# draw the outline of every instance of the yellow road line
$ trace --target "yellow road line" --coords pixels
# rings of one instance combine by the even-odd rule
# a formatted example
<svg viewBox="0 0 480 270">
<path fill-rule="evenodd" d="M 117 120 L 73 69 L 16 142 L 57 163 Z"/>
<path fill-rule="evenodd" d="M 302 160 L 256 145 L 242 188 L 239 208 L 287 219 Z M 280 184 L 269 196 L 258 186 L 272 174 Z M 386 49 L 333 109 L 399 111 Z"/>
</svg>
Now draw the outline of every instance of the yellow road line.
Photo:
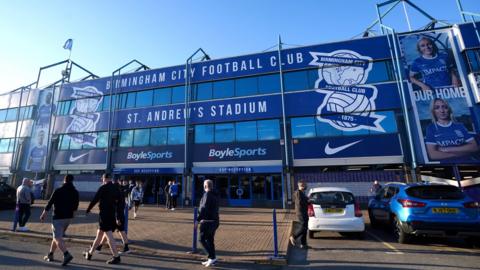
<svg viewBox="0 0 480 270">
<path fill-rule="evenodd" d="M 397 254 L 404 254 L 404 253 L 397 249 L 392 245 L 384 241 L 379 237 L 372 233 L 367 231 L 366 233 L 372 237 L 376 240 L 380 242 L 388 248 L 395 252 Z"/>
</svg>

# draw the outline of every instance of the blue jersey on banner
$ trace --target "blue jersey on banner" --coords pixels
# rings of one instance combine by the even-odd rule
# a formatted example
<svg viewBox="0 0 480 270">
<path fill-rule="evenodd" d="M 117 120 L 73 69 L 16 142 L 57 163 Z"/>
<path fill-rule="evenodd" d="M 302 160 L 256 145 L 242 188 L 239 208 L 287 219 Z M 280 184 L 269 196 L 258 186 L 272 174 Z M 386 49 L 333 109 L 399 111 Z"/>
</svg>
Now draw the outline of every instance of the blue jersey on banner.
<svg viewBox="0 0 480 270">
<path fill-rule="evenodd" d="M 463 124 L 450 122 L 450 124 L 443 126 L 439 124 L 431 124 L 427 127 L 426 134 L 426 144 L 437 145 L 441 147 L 460 146 L 470 141 L 474 138 L 467 130 Z"/>
<path fill-rule="evenodd" d="M 45 146 L 36 146 L 31 150 L 30 155 L 29 167 L 31 171 L 41 171 L 43 166 L 43 162 L 46 156 L 47 152 L 47 147 Z"/>
<path fill-rule="evenodd" d="M 411 72 L 416 73 L 421 73 L 423 78 L 423 82 L 431 87 L 448 86 L 452 85 L 452 79 L 449 70 L 453 67 L 453 63 L 449 59 L 447 54 L 440 53 L 431 59 L 421 56 L 414 60 L 411 67 Z"/>
<path fill-rule="evenodd" d="M 55 111 L 55 105 L 47 104 L 41 106 L 40 107 L 38 111 L 37 125 L 40 126 L 45 126 L 49 125 L 50 121 L 50 118 L 52 110 Z"/>
</svg>

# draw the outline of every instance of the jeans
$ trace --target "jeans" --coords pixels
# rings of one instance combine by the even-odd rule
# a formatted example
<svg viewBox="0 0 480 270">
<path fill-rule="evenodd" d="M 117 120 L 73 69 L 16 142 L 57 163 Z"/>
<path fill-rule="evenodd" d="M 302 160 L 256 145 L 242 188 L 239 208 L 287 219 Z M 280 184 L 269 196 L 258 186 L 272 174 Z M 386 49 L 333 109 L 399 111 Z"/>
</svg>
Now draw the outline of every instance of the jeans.
<svg viewBox="0 0 480 270">
<path fill-rule="evenodd" d="M 219 224 L 218 222 L 207 222 L 200 224 L 200 241 L 205 250 L 207 251 L 209 260 L 210 259 L 214 259 L 216 258 L 215 251 L 214 236 Z"/>
<path fill-rule="evenodd" d="M 31 214 L 30 207 L 31 207 L 30 204 L 19 204 L 19 214 L 18 219 L 19 225 L 20 227 L 24 227 L 26 224 Z"/>
</svg>

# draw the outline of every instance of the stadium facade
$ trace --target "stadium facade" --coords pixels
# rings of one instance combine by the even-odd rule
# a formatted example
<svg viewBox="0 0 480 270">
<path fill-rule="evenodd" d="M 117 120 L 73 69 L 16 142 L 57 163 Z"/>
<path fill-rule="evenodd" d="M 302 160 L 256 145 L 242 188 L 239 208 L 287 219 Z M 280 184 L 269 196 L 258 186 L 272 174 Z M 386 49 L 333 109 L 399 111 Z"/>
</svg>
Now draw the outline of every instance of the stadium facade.
<svg viewBox="0 0 480 270">
<path fill-rule="evenodd" d="M 302 178 L 313 185 L 342 186 L 350 188 L 365 203 L 372 181 L 418 181 L 424 178 L 457 180 L 465 186 L 472 186 L 479 175 L 480 140 L 480 42 L 477 35 L 480 24 L 465 23 L 448 27 L 391 35 L 367 37 L 339 42 L 277 50 L 228 58 L 193 62 L 177 66 L 126 73 L 116 72 L 110 77 L 58 83 L 44 89 L 22 88 L 2 96 L 0 115 L 0 171 L 4 179 L 16 184 L 25 176 L 38 179 L 47 178 L 49 191 L 61 182 L 63 175 L 71 173 L 76 175 L 76 185 L 84 197 L 90 196 L 99 186 L 101 173 L 111 171 L 116 177 L 144 181 L 146 202 L 157 203 L 164 199 L 162 190 L 167 181 L 175 179 L 181 186 L 181 202 L 187 204 L 198 201 L 202 191 L 202 181 L 207 178 L 213 179 L 224 205 L 288 207 L 296 181 Z"/>
</svg>

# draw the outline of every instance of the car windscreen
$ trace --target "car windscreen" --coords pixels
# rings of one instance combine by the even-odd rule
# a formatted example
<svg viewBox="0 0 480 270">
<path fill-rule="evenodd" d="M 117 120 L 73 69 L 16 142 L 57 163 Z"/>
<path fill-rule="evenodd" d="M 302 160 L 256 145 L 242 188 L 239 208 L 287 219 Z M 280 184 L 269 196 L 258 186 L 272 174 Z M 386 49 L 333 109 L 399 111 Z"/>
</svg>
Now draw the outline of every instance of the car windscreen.
<svg viewBox="0 0 480 270">
<path fill-rule="evenodd" d="M 438 200 L 454 200 L 463 199 L 465 196 L 459 188 L 454 186 L 444 185 L 434 185 L 430 186 L 419 186 L 411 187 L 406 190 L 406 194 L 412 197 L 423 199 Z"/>
<path fill-rule="evenodd" d="M 348 192 L 336 191 L 325 191 L 323 192 L 317 192 L 313 193 L 310 195 L 310 199 L 313 204 L 326 204 L 330 203 L 334 204 L 338 203 L 349 204 L 353 204 L 354 202 L 354 195 Z"/>
</svg>

